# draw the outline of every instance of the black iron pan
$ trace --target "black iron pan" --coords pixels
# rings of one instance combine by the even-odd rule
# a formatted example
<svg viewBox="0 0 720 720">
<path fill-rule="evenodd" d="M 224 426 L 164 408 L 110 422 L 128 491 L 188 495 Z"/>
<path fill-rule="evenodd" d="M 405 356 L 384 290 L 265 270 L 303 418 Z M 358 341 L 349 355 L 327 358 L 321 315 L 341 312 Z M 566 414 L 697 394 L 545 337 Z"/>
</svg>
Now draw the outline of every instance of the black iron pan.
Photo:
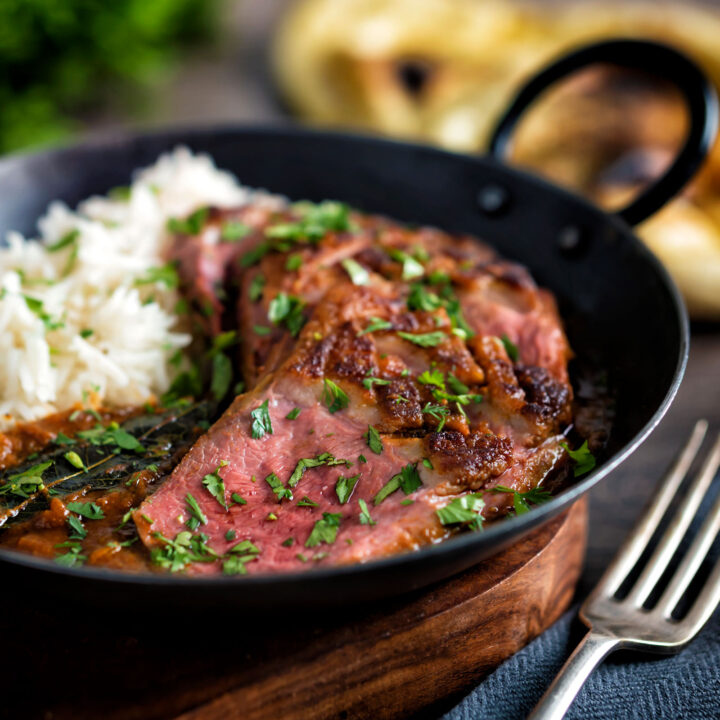
<svg viewBox="0 0 720 720">
<path fill-rule="evenodd" d="M 541 507 L 498 523 L 479 533 L 468 533 L 416 552 L 349 567 L 318 569 L 300 574 L 203 579 L 169 575 L 133 575 L 92 568 L 65 568 L 25 555 L 0 549 L 0 576 L 3 588 L 21 588 L 37 598 L 75 598 L 84 606 L 162 607 L 258 609 L 345 606 L 419 588 L 463 570 L 526 534 L 572 504 L 628 457 L 657 425 L 677 391 L 685 366 L 688 349 L 688 322 L 680 295 L 664 269 L 630 229 L 676 194 L 696 170 L 714 140 L 718 112 L 715 91 L 693 62 L 669 48 L 648 42 L 612 41 L 585 48 L 557 62 L 534 78 L 520 93 L 500 123 L 492 141 L 490 157 L 469 157 L 422 146 L 371 138 L 299 129 L 240 127 L 180 130 L 101 140 L 66 149 L 8 158 L 0 162 L 0 233 L 13 228 L 30 235 L 49 202 L 59 198 L 72 206 L 88 196 L 127 182 L 133 172 L 179 144 L 210 154 L 220 168 L 231 170 L 245 184 L 308 200 L 340 199 L 356 207 L 405 220 L 475 234 L 528 267 L 538 283 L 551 289 L 558 299 L 574 350 L 607 370 L 616 405 L 616 417 L 605 452 L 596 470 Z M 508 167 L 502 161 L 513 127 L 524 109 L 552 82 L 584 66 L 599 62 L 650 70 L 674 82 L 686 98 L 691 122 L 688 139 L 671 168 L 630 206 L 611 216 L 580 198 L 539 179 Z"/>
</svg>

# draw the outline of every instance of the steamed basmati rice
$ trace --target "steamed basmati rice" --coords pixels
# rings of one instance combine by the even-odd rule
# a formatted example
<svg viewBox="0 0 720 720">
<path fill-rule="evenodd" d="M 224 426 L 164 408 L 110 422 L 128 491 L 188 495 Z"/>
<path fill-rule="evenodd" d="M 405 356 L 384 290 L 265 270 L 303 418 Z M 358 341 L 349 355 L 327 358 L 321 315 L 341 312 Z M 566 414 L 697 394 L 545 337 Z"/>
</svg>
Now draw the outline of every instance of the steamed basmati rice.
<svg viewBox="0 0 720 720">
<path fill-rule="evenodd" d="M 179 298 L 177 289 L 152 272 L 164 265 L 169 237 L 165 226 L 170 217 L 183 217 L 202 205 L 235 206 L 248 202 L 251 194 L 230 175 L 217 169 L 210 158 L 180 148 L 160 158 L 155 165 L 138 173 L 125 198 L 94 197 L 82 202 L 74 212 L 62 203 L 53 203 L 39 223 L 39 243 L 10 231 L 6 247 L 0 248 L 0 428 L 6 428 L 18 421 L 31 420 L 84 403 L 106 406 L 140 404 L 160 395 L 169 387 L 173 372 L 171 358 L 192 341 L 174 311 Z"/>
</svg>

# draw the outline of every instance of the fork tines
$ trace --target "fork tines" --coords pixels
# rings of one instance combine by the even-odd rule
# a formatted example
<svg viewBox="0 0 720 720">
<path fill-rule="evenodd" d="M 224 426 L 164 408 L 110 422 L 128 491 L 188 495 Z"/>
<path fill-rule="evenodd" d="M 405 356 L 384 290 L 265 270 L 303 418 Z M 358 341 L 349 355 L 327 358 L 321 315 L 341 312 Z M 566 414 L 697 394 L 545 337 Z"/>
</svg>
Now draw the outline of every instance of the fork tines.
<svg viewBox="0 0 720 720">
<path fill-rule="evenodd" d="M 707 420 L 698 420 L 684 447 L 664 477 L 650 505 L 595 589 L 583 607 L 582 614 L 589 624 L 618 624 L 628 629 L 644 618 L 646 626 L 636 639 L 651 642 L 661 642 L 669 646 L 681 644 L 691 639 L 708 619 L 720 600 L 720 562 L 715 565 L 684 618 L 678 621 L 672 620 L 673 613 L 698 573 L 720 529 L 720 496 L 715 502 L 664 589 L 659 583 L 668 573 L 671 563 L 706 497 L 720 464 L 720 434 L 716 440 L 684 497 L 680 496 L 679 490 L 703 443 L 708 427 Z M 648 553 L 651 539 L 655 536 L 671 506 L 677 507 L 635 580 L 633 572 L 643 556 Z M 675 627 L 675 631 L 657 638 L 656 625 L 666 625 L 669 620 Z M 645 609 L 651 594 L 661 592 L 659 598 L 650 609 Z M 629 588 L 626 597 L 619 597 L 618 591 L 628 584 Z"/>
</svg>

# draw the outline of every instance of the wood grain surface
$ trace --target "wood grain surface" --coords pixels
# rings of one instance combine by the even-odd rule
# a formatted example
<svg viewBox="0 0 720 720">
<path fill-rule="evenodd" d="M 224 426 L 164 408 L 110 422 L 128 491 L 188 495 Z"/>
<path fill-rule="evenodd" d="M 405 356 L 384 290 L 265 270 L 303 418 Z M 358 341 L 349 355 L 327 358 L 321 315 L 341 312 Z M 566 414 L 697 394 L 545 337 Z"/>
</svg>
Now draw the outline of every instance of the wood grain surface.
<svg viewBox="0 0 720 720">
<path fill-rule="evenodd" d="M 27 611 L 2 624 L 2 657 L 13 660 L 3 673 L 4 696 L 0 712 L 3 717 L 51 720 L 163 720 L 180 716 L 184 720 L 276 720 L 322 720 L 326 718 L 383 719 L 434 715 L 443 700 L 456 699 L 476 685 L 483 676 L 554 622 L 570 603 L 584 560 L 587 521 L 587 504 L 583 501 L 512 547 L 455 578 L 377 606 L 321 618 L 282 615 L 263 618 L 223 616 L 168 617 L 167 627 L 138 628 L 136 632 L 118 632 L 114 616 L 86 623 L 64 622 L 56 614 Z"/>
</svg>

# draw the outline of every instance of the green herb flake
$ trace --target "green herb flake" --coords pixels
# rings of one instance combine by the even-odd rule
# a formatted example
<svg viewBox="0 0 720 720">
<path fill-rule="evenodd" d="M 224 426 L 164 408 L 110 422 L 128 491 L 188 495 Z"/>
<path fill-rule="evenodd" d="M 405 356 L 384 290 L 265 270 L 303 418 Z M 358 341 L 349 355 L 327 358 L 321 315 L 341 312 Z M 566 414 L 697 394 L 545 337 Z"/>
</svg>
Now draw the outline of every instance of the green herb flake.
<svg viewBox="0 0 720 720">
<path fill-rule="evenodd" d="M 268 318 L 273 324 L 277 325 L 281 324 L 286 327 L 293 337 L 297 337 L 305 322 L 305 318 L 302 312 L 304 305 L 302 300 L 296 296 L 281 292 L 270 302 L 268 313 Z"/>
<path fill-rule="evenodd" d="M 191 493 L 187 493 L 185 497 L 186 502 L 190 516 L 185 524 L 191 530 L 196 530 L 199 526 L 208 524 L 208 519 L 201 509 L 197 501 Z"/>
<path fill-rule="evenodd" d="M 249 298 L 252 302 L 256 302 L 262 298 L 264 288 L 266 281 L 264 275 L 261 273 L 257 273 L 253 278 L 250 284 L 248 292 Z"/>
<path fill-rule="evenodd" d="M 441 331 L 437 331 L 420 334 L 413 334 L 401 331 L 398 331 L 398 336 L 421 347 L 435 347 L 442 343 L 447 337 L 445 333 Z"/>
<path fill-rule="evenodd" d="M 134 285 L 141 286 L 151 284 L 163 284 L 169 289 L 177 289 L 179 286 L 179 276 L 175 264 L 171 262 L 159 267 L 149 268 L 144 277 L 136 279 Z"/>
<path fill-rule="evenodd" d="M 358 462 L 365 464 L 368 462 L 366 457 L 362 454 L 361 453 L 358 457 Z"/>
<path fill-rule="evenodd" d="M 377 429 L 370 425 L 369 424 L 367 432 L 363 434 L 363 438 L 365 439 L 368 446 L 372 452 L 379 455 L 383 452 L 383 445 L 381 437 Z"/>
<path fill-rule="evenodd" d="M 305 494 L 302 499 L 298 501 L 297 506 L 300 507 L 312 507 L 310 508 L 318 507 L 318 503 L 314 502 Z"/>
<path fill-rule="evenodd" d="M 252 228 L 245 224 L 236 220 L 228 220 L 222 225 L 221 232 L 221 239 L 230 242 L 235 242 L 244 238 L 252 232 Z"/>
<path fill-rule="evenodd" d="M 407 301 L 407 308 L 412 311 L 419 310 L 430 312 L 442 307 L 443 302 L 435 293 L 428 290 L 421 284 L 416 283 L 411 286 Z"/>
<path fill-rule="evenodd" d="M 458 395 L 463 394 L 469 394 L 469 387 L 463 383 L 458 379 L 451 373 L 449 373 L 447 381 L 449 386 L 452 391 Z"/>
<path fill-rule="evenodd" d="M 76 444 L 77 441 L 69 437 L 62 432 L 58 432 L 56 436 L 53 441 L 56 445 L 65 446 L 72 445 Z"/>
<path fill-rule="evenodd" d="M 429 469 L 434 469 L 433 466 L 431 462 L 428 458 L 423 458 L 422 461 L 423 466 Z"/>
<path fill-rule="evenodd" d="M 261 336 L 265 336 L 271 334 L 271 328 L 264 326 L 254 325 L 253 330 L 257 335 Z"/>
<path fill-rule="evenodd" d="M 247 504 L 247 500 L 245 499 L 236 492 L 231 493 L 231 501 L 236 504 L 241 505 L 245 505 Z"/>
<path fill-rule="evenodd" d="M 338 385 L 331 380 L 324 378 L 323 381 L 324 385 L 323 396 L 323 400 L 331 414 L 348 407 L 349 403 L 349 397 Z"/>
<path fill-rule="evenodd" d="M 211 474 L 207 474 L 203 477 L 202 484 L 210 494 L 227 511 L 228 507 L 225 497 L 225 487 L 223 479 L 219 475 L 219 470 L 228 465 L 228 461 L 222 461 Z"/>
<path fill-rule="evenodd" d="M 358 286 L 364 286 L 369 284 L 370 276 L 367 270 L 355 260 L 351 258 L 347 258 L 341 261 L 341 265 L 346 271 L 350 277 L 352 284 Z"/>
<path fill-rule="evenodd" d="M 401 505 L 406 506 L 413 504 L 415 500 L 411 498 L 404 498 L 400 503 Z"/>
<path fill-rule="evenodd" d="M 252 439 L 261 439 L 266 433 L 273 434 L 273 430 L 268 407 L 268 398 L 261 405 L 250 413 L 252 419 L 251 430 Z"/>
<path fill-rule="evenodd" d="M 71 502 L 66 504 L 66 509 L 88 519 L 96 520 L 105 518 L 103 510 L 100 506 L 93 502 L 79 503 L 81 502 Z"/>
<path fill-rule="evenodd" d="M 212 372 L 210 390 L 215 400 L 219 402 L 226 396 L 231 384 L 233 375 L 232 362 L 226 354 L 222 353 L 218 353 L 213 356 L 212 361 Z"/>
<path fill-rule="evenodd" d="M 358 337 L 368 333 L 392 329 L 393 326 L 391 322 L 371 315 L 370 320 L 370 324 L 364 329 L 357 333 Z"/>
<path fill-rule="evenodd" d="M 371 376 L 363 379 L 362 383 L 365 388 L 372 390 L 373 385 L 384 385 L 382 386 L 390 385 L 391 381 L 389 380 L 379 378 Z"/>
<path fill-rule="evenodd" d="M 86 339 L 90 337 L 94 334 L 94 329 L 85 328 L 81 330 L 79 334 L 81 338 Z"/>
<path fill-rule="evenodd" d="M 297 407 L 294 407 L 285 417 L 289 420 L 294 420 L 298 417 L 301 412 L 301 408 Z"/>
<path fill-rule="evenodd" d="M 289 537 L 281 543 L 281 546 L 286 547 L 292 547 L 295 541 L 293 537 Z"/>
<path fill-rule="evenodd" d="M 444 507 L 436 510 L 436 514 L 442 525 L 464 525 L 474 530 L 481 530 L 483 521 L 480 513 L 484 506 L 482 494 L 468 494 L 454 499 Z"/>
<path fill-rule="evenodd" d="M 305 547 L 315 547 L 323 543 L 331 544 L 335 542 L 341 519 L 341 514 L 337 514 L 324 512 L 322 518 L 316 522 L 305 544 Z"/>
<path fill-rule="evenodd" d="M 308 561 L 306 557 L 306 556 L 301 553 L 297 553 L 295 557 L 301 562 L 305 563 Z"/>
<path fill-rule="evenodd" d="M 589 449 L 587 440 L 585 440 L 581 446 L 576 450 L 571 450 L 566 443 L 560 443 L 567 452 L 574 464 L 573 472 L 575 477 L 581 476 L 591 471 L 596 465 L 596 459 Z"/>
<path fill-rule="evenodd" d="M 168 220 L 166 225 L 168 232 L 173 233 L 189 235 L 197 235 L 202 229 L 209 215 L 209 208 L 203 207 L 195 211 L 185 219 L 171 218 Z"/>
<path fill-rule="evenodd" d="M 372 526 L 376 525 L 376 521 L 374 521 L 370 514 L 366 503 L 363 499 L 359 499 L 358 501 L 361 511 L 359 517 L 360 524 Z"/>
<path fill-rule="evenodd" d="M 410 494 L 423 485 L 419 475 L 416 464 L 408 463 L 398 474 L 392 477 L 390 481 L 378 491 L 374 498 L 374 504 L 378 505 L 386 499 L 391 494 L 400 488 L 406 496 Z"/>
<path fill-rule="evenodd" d="M 264 479 L 270 487 L 277 498 L 279 503 L 284 499 L 287 499 L 292 502 L 293 497 L 292 490 L 285 487 L 280 479 L 275 473 L 271 473 Z"/>
<path fill-rule="evenodd" d="M 301 267 L 303 263 L 303 259 L 301 253 L 294 253 L 289 255 L 286 261 L 285 265 L 285 269 L 289 271 L 297 271 Z"/>
<path fill-rule="evenodd" d="M 501 338 L 502 343 L 508 356 L 513 363 L 517 362 L 519 358 L 519 352 L 518 348 L 510 339 L 507 334 L 503 334 Z"/>
<path fill-rule="evenodd" d="M 42 476 L 45 471 L 54 464 L 51 460 L 44 463 L 33 466 L 24 471 L 9 475 L 6 479 L 4 484 L 0 486 L 0 495 L 11 494 L 24 498 L 29 498 L 31 494 L 40 490 L 44 487 Z"/>
<path fill-rule="evenodd" d="M 513 502 L 516 515 L 521 515 L 530 511 L 530 503 L 538 505 L 546 502 L 552 499 L 552 495 L 543 488 L 538 487 L 525 492 L 519 492 L 507 487 L 498 485 L 492 488 L 488 488 L 485 492 L 499 492 L 513 494 Z"/>
<path fill-rule="evenodd" d="M 225 540 L 228 541 L 233 541 L 236 537 L 237 534 L 235 529 L 229 529 L 225 534 Z"/>
<path fill-rule="evenodd" d="M 74 515 L 67 516 L 67 523 L 72 531 L 69 536 L 70 539 L 74 539 L 83 540 L 87 535 L 87 531 L 78 517 Z"/>
<path fill-rule="evenodd" d="M 335 489 L 338 499 L 341 504 L 346 504 L 351 496 L 354 489 L 361 475 L 358 474 L 351 477 L 347 477 L 340 475 L 336 483 Z"/>
<path fill-rule="evenodd" d="M 429 415 L 439 422 L 435 431 L 440 433 L 443 429 L 450 412 L 446 405 L 435 405 L 429 402 L 422 408 L 422 413 Z"/>
<path fill-rule="evenodd" d="M 445 389 L 445 382 L 444 375 L 439 369 L 433 369 L 431 370 L 426 370 L 418 376 L 418 382 L 425 385 L 435 386 L 443 390 Z"/>
<path fill-rule="evenodd" d="M 47 252 L 56 252 L 75 244 L 79 238 L 81 232 L 77 229 L 73 229 L 66 233 L 56 242 L 46 246 Z"/>
<path fill-rule="evenodd" d="M 332 454 L 325 452 L 313 458 L 303 458 L 299 460 L 288 481 L 288 487 L 296 487 L 307 469 L 326 465 L 330 466 L 341 465 L 349 465 L 347 460 L 335 458 Z"/>
</svg>

